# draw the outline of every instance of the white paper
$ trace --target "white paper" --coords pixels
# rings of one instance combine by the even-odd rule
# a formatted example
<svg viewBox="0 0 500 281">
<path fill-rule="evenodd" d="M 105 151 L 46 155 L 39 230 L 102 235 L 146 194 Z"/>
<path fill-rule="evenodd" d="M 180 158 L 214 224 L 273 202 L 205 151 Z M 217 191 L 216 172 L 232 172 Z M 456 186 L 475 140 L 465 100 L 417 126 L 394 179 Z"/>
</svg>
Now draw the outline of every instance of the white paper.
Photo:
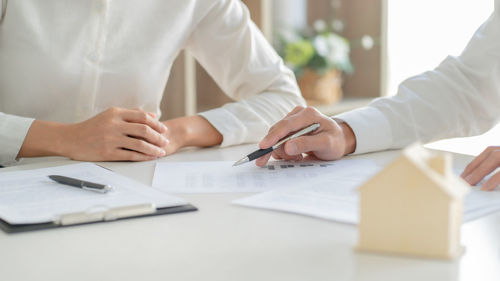
<svg viewBox="0 0 500 281">
<path fill-rule="evenodd" d="M 323 179 L 300 187 L 285 189 L 275 190 L 259 194 L 234 201 L 233 203 L 248 207 L 252 207 L 296 213 L 349 224 L 357 224 L 359 220 L 359 197 L 357 189 L 363 182 L 373 175 L 373 171 L 380 168 L 368 163 L 364 163 L 370 166 L 360 167 L 350 180 L 344 177 L 339 177 L 332 173 L 327 180 Z M 480 191 L 480 187 L 473 187 L 470 192 L 466 195 L 464 202 L 464 223 L 500 210 L 500 190 L 490 191 Z M 454 171 L 458 174 L 462 171 Z"/>
<path fill-rule="evenodd" d="M 324 178 L 331 174 L 347 179 L 355 178 L 358 167 L 374 167 L 373 160 L 358 159 L 360 160 L 344 160 L 329 162 L 321 161 L 299 162 L 288 162 L 280 161 L 270 162 L 267 166 L 260 168 L 251 163 L 244 165 L 233 167 L 233 162 L 229 161 L 185 162 L 160 162 L 156 164 L 153 182 L 154 187 L 170 193 L 210 193 L 233 192 L 261 192 L 275 189 L 295 187 L 319 179 Z"/>
<path fill-rule="evenodd" d="M 90 212 L 100 210 L 106 210 L 111 208 L 153 203 L 157 207 L 166 207 L 184 205 L 184 200 L 174 197 L 90 163 L 82 163 L 71 165 L 23 171 L 5 172 L 0 174 L 0 218 L 12 224 L 23 224 L 49 222 L 56 220 L 63 214 L 82 212 Z M 114 189 L 107 193 L 99 193 L 57 183 L 48 178 L 48 175 L 61 175 L 76 178 L 87 181 L 111 185 Z"/>
</svg>

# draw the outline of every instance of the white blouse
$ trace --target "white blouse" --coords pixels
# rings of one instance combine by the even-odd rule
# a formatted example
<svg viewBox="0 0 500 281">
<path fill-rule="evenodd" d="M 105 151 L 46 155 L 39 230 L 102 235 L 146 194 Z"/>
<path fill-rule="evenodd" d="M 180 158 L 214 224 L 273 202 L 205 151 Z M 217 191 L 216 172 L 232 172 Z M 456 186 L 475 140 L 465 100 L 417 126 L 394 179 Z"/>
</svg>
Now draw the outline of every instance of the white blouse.
<svg viewBox="0 0 500 281">
<path fill-rule="evenodd" d="M 222 146 L 259 141 L 267 132 L 270 126 L 281 118 L 295 106 L 304 104 L 292 72 L 284 66 L 282 61 L 251 20 L 247 8 L 238 0 L 185 0 L 179 1 L 157 0 L 140 1 L 134 0 L 44 0 L 0 1 L 0 11 L 5 10 L 4 18 L 0 23 L 0 164 L 7 164 L 15 160 L 33 119 L 63 122 L 77 122 L 85 120 L 113 106 L 128 108 L 138 108 L 160 114 L 159 107 L 172 64 L 181 50 L 185 49 L 193 55 L 210 74 L 227 95 L 237 101 L 216 109 L 201 113 L 223 136 Z"/>
</svg>

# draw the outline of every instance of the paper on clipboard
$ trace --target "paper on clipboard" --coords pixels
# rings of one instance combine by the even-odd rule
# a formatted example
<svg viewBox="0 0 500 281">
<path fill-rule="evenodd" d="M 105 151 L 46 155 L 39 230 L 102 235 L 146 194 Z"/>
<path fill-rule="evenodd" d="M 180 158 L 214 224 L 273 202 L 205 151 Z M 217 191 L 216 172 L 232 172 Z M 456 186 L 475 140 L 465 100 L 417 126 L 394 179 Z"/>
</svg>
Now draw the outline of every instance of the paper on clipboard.
<svg viewBox="0 0 500 281">
<path fill-rule="evenodd" d="M 97 213 L 122 207 L 152 204 L 157 208 L 179 206 L 187 204 L 182 199 L 172 196 L 140 183 L 90 163 L 77 164 L 55 167 L 21 171 L 5 172 L 0 174 L 0 218 L 11 224 L 31 224 L 57 221 L 62 216 L 66 214 L 83 213 Z M 57 174 L 95 182 L 108 184 L 113 186 L 113 190 L 107 193 L 98 193 L 57 183 L 47 178 L 51 174 Z"/>
</svg>

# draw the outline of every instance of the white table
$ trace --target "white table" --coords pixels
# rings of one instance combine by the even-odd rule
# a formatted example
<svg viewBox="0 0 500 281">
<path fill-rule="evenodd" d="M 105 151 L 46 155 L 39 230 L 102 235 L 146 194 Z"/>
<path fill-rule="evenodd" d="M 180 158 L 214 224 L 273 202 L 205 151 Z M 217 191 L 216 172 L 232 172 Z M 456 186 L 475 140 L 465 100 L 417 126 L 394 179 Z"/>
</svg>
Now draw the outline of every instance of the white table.
<svg viewBox="0 0 500 281">
<path fill-rule="evenodd" d="M 231 205 L 231 201 L 249 194 L 207 194 L 202 195 L 180 195 L 200 209 L 196 212 L 112 222 L 9 235 L 0 231 L 0 280 L 10 281 L 21 280 L 49 280 L 53 281 L 102 280 L 282 280 L 290 281 L 297 280 L 440 280 L 500 280 L 500 213 L 493 214 L 462 226 L 462 241 L 466 248 L 466 253 L 460 260 L 448 261 L 417 259 L 359 253 L 352 249 L 357 242 L 357 229 L 353 226 L 298 215 L 247 208 Z M 235 160 L 254 149 L 255 145 L 222 149 L 187 150 L 160 161 Z M 103 163 L 106 167 L 147 184 L 151 184 L 154 162 L 138 163 Z M 19 166 L 0 169 L 0 173 L 6 171 L 64 164 L 73 162 L 59 158 L 42 158 L 25 161 Z M 398 153 L 393 151 L 359 156 L 372 158 L 385 163 Z M 470 157 L 460 156 L 455 160 L 461 167 L 466 164 Z"/>
</svg>

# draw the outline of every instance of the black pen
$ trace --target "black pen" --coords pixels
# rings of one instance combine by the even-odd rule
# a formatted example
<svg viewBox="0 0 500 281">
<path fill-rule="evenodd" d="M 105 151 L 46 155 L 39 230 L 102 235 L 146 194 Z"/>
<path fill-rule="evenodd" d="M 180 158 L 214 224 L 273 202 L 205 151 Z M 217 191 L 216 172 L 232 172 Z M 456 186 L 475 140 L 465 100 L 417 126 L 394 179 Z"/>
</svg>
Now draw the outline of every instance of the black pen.
<svg viewBox="0 0 500 281">
<path fill-rule="evenodd" d="M 288 141 L 309 133 L 314 131 L 320 127 L 320 124 L 316 123 L 315 123 L 283 139 L 270 148 L 264 149 L 260 149 L 256 151 L 255 151 L 243 158 L 233 164 L 233 166 L 237 166 L 254 160 L 274 151 L 276 149 L 284 143 Z"/>
<path fill-rule="evenodd" d="M 90 182 L 78 179 L 63 176 L 57 175 L 49 175 L 48 177 L 53 180 L 59 183 L 75 187 L 82 188 L 82 189 L 96 192 L 105 193 L 111 190 L 113 188 L 109 185 L 107 185 Z"/>
</svg>

